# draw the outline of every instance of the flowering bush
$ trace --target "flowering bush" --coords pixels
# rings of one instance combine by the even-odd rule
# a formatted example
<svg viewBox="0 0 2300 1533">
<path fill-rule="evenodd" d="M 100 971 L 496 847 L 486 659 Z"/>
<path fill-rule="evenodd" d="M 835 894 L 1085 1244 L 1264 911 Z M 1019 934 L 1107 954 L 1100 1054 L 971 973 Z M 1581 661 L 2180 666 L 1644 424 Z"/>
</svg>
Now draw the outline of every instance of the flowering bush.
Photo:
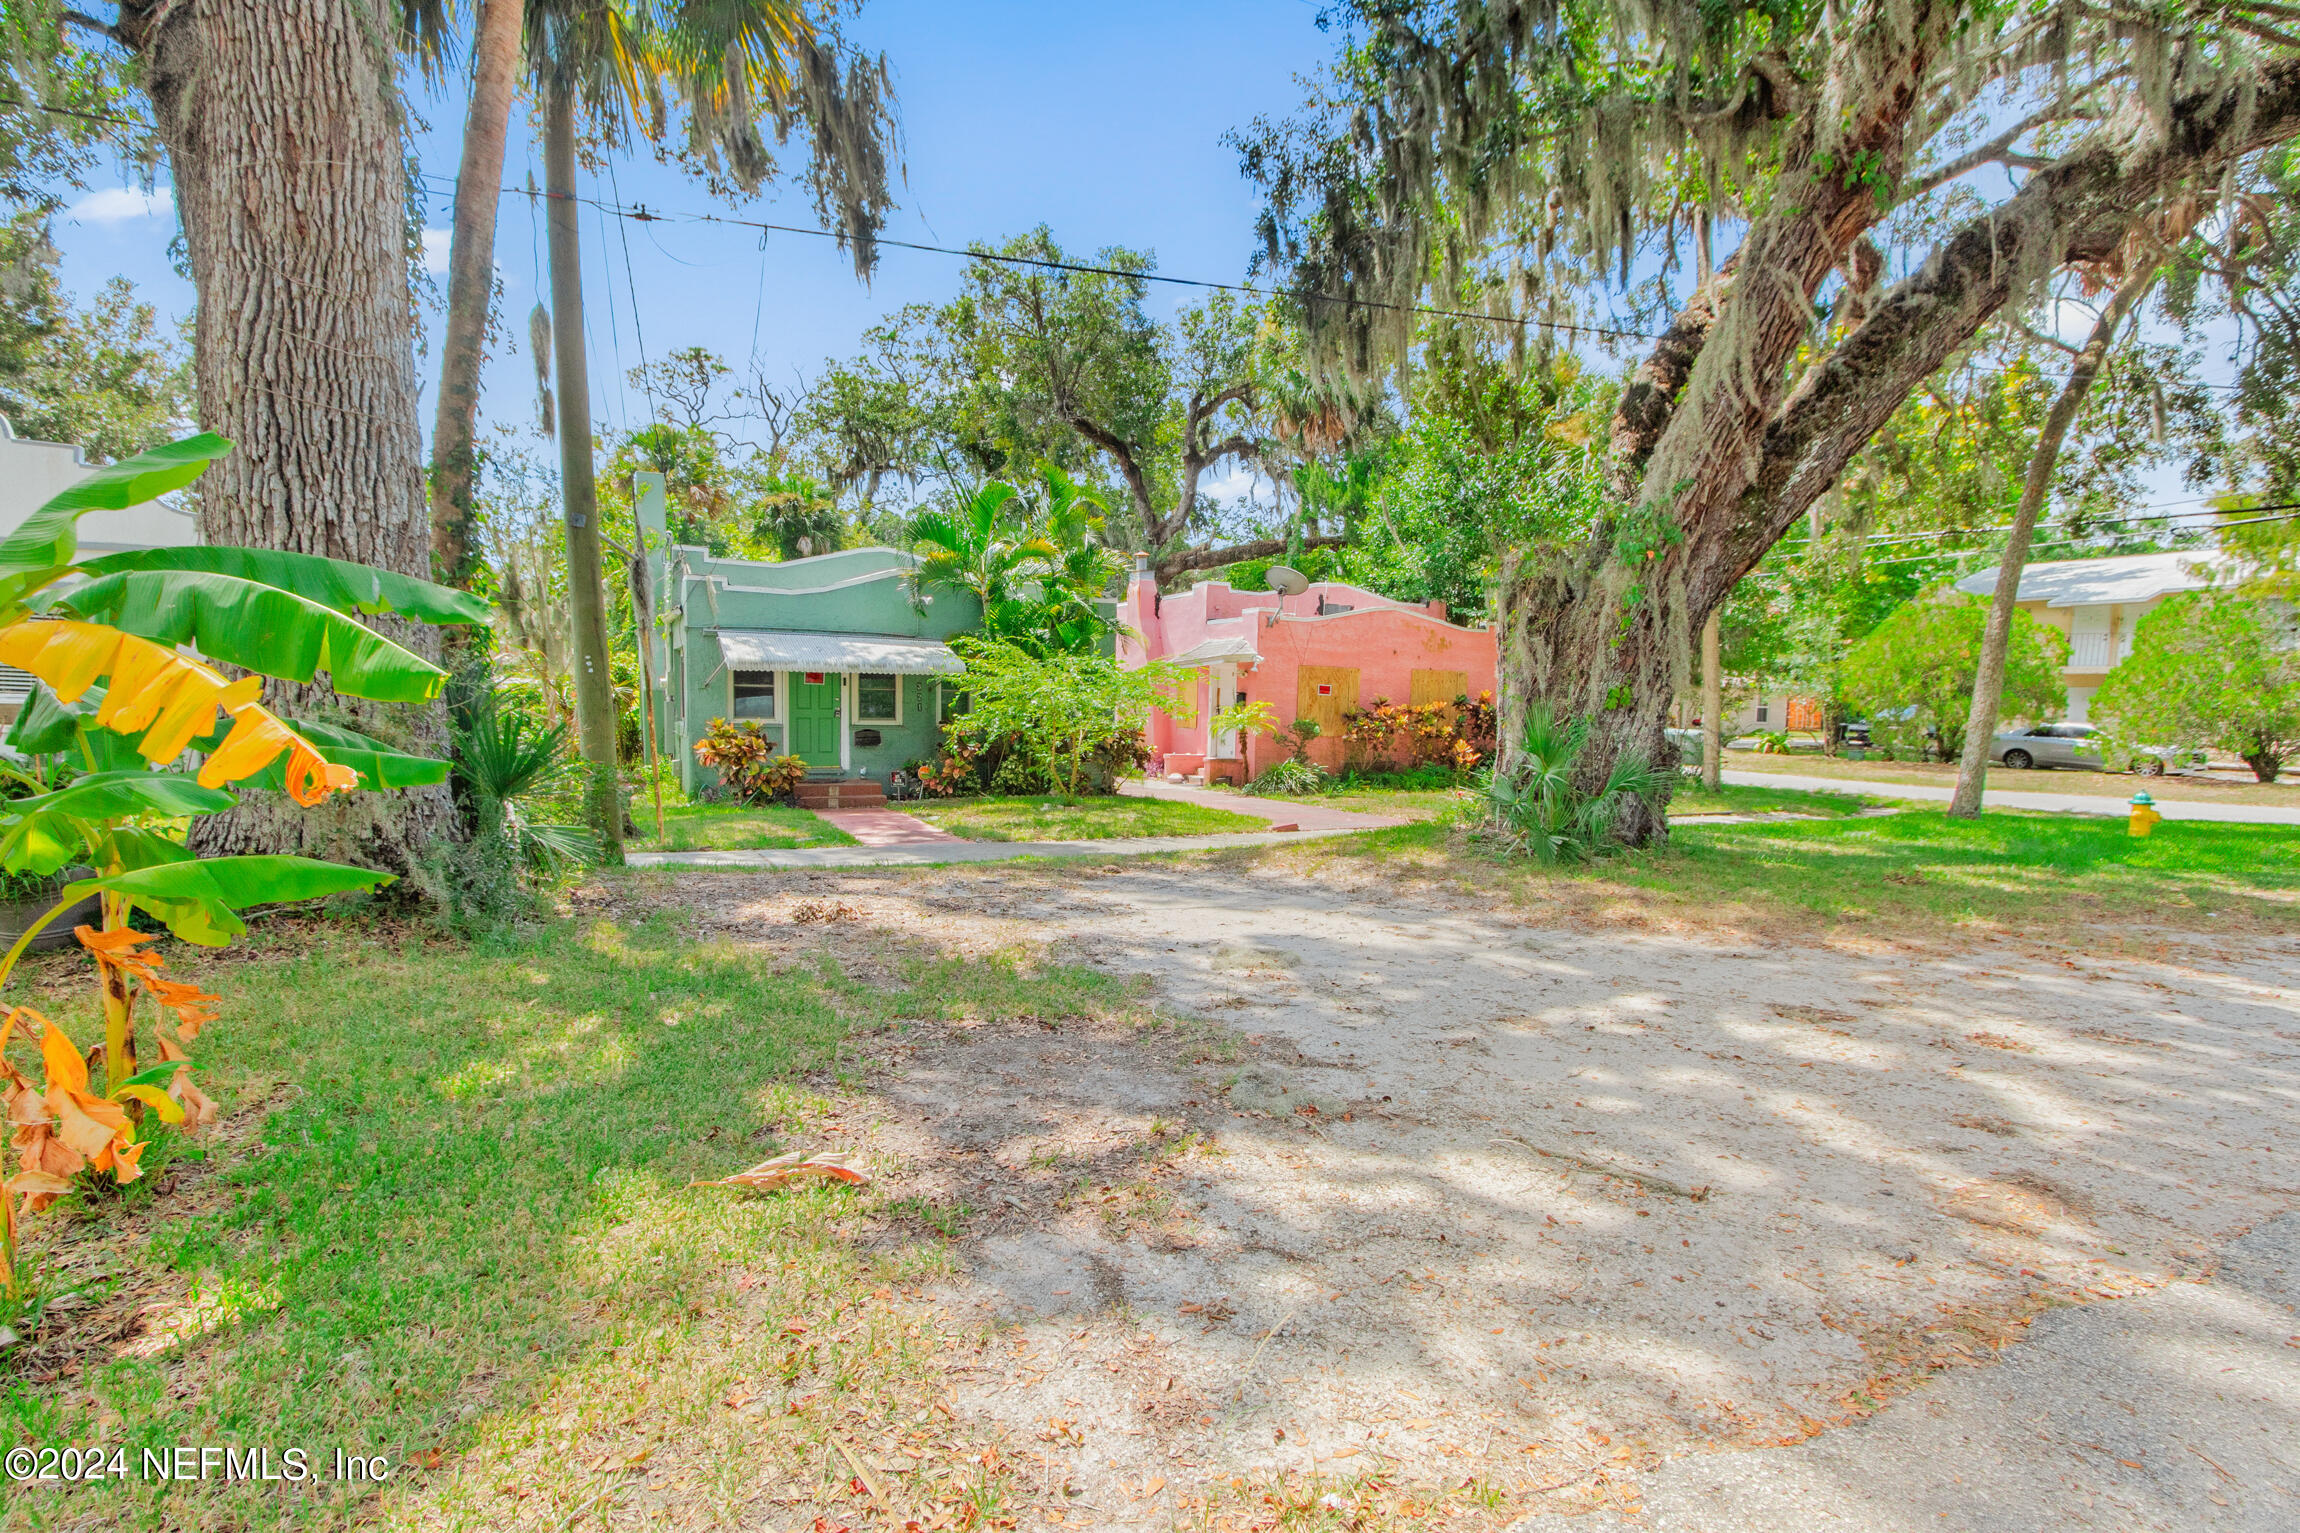
<svg viewBox="0 0 2300 1533">
<path fill-rule="evenodd" d="M 1405 771 L 1434 766 L 1461 773 L 1469 772 L 1492 756 L 1495 728 L 1492 695 L 1487 691 L 1474 700 L 1462 696 L 1451 703 L 1400 705 L 1378 698 L 1366 706 L 1343 710 L 1344 771 L 1353 774 L 1394 770 Z"/>
<path fill-rule="evenodd" d="M 939 761 L 920 766 L 917 775 L 923 789 L 930 797 L 949 797 L 972 795 L 981 792 L 981 782 L 976 765 L 979 752 L 967 742 L 955 739 L 946 744 L 946 753 Z"/>
</svg>

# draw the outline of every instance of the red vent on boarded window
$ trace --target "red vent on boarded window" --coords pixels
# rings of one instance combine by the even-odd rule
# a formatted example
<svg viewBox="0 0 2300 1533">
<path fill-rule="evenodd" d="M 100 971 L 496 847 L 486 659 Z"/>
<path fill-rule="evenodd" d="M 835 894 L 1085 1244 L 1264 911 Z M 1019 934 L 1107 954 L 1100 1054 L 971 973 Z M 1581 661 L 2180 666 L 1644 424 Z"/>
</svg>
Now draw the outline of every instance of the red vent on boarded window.
<svg viewBox="0 0 2300 1533">
<path fill-rule="evenodd" d="M 1319 684 L 1317 687 L 1317 694 L 1321 696 L 1330 696 L 1333 692 L 1333 688 L 1331 684 Z"/>
<path fill-rule="evenodd" d="M 814 685 L 822 684 L 825 678 L 825 673 L 819 672 L 804 672 L 804 679 L 807 684 Z"/>
</svg>

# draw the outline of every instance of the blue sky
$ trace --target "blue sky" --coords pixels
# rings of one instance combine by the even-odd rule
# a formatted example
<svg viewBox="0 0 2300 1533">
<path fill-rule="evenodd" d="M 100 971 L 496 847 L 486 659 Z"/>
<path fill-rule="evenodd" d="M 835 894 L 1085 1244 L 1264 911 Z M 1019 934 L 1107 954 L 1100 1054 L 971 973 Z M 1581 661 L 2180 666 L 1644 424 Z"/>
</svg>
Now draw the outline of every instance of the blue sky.
<svg viewBox="0 0 2300 1533">
<path fill-rule="evenodd" d="M 888 234 L 950 246 L 1001 239 L 1046 222 L 1065 247 L 1088 252 L 1114 243 L 1154 250 L 1162 270 L 1224 281 L 1244 277 L 1256 203 L 1219 137 L 1260 113 L 1286 113 L 1301 97 L 1295 78 L 1331 57 L 1332 40 L 1314 26 L 1318 0 L 1174 0 L 1154 6 L 1009 0 L 870 0 L 848 28 L 856 43 L 887 54 L 898 90 L 906 174 Z M 605 220 L 587 208 L 583 224 L 595 418 L 615 429 L 645 419 L 645 402 L 625 385 L 620 368 L 683 346 L 705 344 L 742 369 L 753 350 L 778 382 L 852 352 L 865 328 L 901 304 L 955 293 L 960 259 L 891 249 L 867 288 L 831 241 L 776 234 L 761 251 L 756 232 L 673 222 L 645 225 Z M 67 282 L 82 298 L 119 273 L 170 314 L 189 311 L 193 293 L 167 261 L 176 222 L 167 201 L 101 182 L 57 228 Z M 712 212 L 796 225 L 815 222 L 803 189 L 769 193 L 739 208 L 711 199 L 700 185 L 641 153 L 617 164 L 613 191 L 660 211 Z M 509 332 L 523 338 L 536 293 L 543 241 L 526 200 L 514 196 L 504 202 L 496 248 Z M 425 103 L 420 155 L 437 191 L 425 213 L 443 264 L 463 105 L 459 88 Z M 532 364 L 523 353 L 499 354 L 490 362 L 482 421 L 533 421 Z M 517 187 L 542 169 L 523 111 L 515 120 L 504 180 Z M 1185 301 L 1186 289 L 1155 288 L 1157 305 Z M 610 196 L 605 177 L 585 192 Z M 430 425 L 429 376 L 421 417 Z"/>
</svg>

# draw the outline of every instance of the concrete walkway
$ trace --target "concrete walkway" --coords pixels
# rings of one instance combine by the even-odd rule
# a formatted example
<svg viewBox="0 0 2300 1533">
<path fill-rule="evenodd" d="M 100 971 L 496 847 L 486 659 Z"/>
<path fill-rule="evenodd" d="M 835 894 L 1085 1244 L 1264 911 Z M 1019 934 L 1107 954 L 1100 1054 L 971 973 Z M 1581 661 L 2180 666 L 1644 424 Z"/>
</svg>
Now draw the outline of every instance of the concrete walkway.
<svg viewBox="0 0 2300 1533">
<path fill-rule="evenodd" d="M 819 819 L 854 838 L 861 847 L 956 844 L 961 840 L 949 832 L 906 813 L 891 809 L 826 809 L 814 811 Z"/>
<path fill-rule="evenodd" d="M 2224 1247 L 2216 1279 L 2047 1313 L 1995 1364 L 1943 1373 L 1863 1423 L 1830 1431 L 1798 1447 L 1684 1456 L 1640 1479 L 1646 1500 L 1637 1515 L 1528 1516 L 1510 1533 L 1760 1533 L 1823 1528 L 1846 1533 L 2073 1533 L 2085 1529 L 2222 1529 L 2261 1533 L 2300 1527 L 2300 1215 L 2288 1213 Z"/>
<path fill-rule="evenodd" d="M 1797 775 L 1767 771 L 1737 771 L 1727 767 L 1720 775 L 1729 784 L 1865 795 L 1931 803 L 1948 803 L 1954 795 L 1952 787 L 1846 778 Z M 2130 814 L 2127 799 L 2092 795 L 1989 789 L 1983 794 L 1986 807 L 2086 814 L 2123 818 Z M 2300 825 L 2300 807 L 2207 803 L 2160 799 L 2156 806 L 2164 819 L 2288 825 Z M 2152 780 L 2135 778 L 2135 793 L 2145 786 L 2156 796 Z"/>
</svg>

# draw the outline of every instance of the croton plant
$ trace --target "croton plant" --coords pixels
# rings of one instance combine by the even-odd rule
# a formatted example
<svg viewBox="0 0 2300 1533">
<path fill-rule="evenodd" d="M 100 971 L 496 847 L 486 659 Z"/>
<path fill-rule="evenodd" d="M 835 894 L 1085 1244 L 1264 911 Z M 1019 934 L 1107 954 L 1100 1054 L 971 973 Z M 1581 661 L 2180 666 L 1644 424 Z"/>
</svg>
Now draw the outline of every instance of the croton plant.
<svg viewBox="0 0 2300 1533">
<path fill-rule="evenodd" d="M 0 1016 L 0 1090 L 17 1167 L 0 1186 L 0 1293 L 16 1291 L 16 1221 L 51 1204 L 89 1174 L 127 1183 L 139 1177 L 146 1119 L 203 1125 L 217 1109 L 193 1082 L 189 1045 L 213 1018 L 214 996 L 164 975 L 143 920 L 197 945 L 220 946 L 246 930 L 240 911 L 387 883 L 379 872 L 296 856 L 195 857 L 181 831 L 186 820 L 233 807 L 233 785 L 278 790 L 307 808 L 340 791 L 441 784 L 448 766 L 335 724 L 281 717 L 262 702 L 263 677 L 308 683 L 323 672 L 338 695 L 415 704 L 435 699 L 447 678 L 438 667 L 359 621 L 382 613 L 428 623 L 483 623 L 485 601 L 430 582 L 321 557 L 266 549 L 180 546 L 79 557 L 77 521 L 90 511 L 126 509 L 188 485 L 231 444 L 204 434 L 95 470 L 0 540 L 0 659 L 39 681 L 7 736 L 4 771 L 23 795 L 0 802 L 0 872 L 46 878 L 79 869 L 0 958 L 0 989 L 40 931 L 95 896 L 98 923 L 75 927 L 97 977 L 104 1037 L 85 1049 L 54 1021 L 21 1004 Z M 37 1046 L 39 1081 L 7 1056 L 18 1035 Z"/>
</svg>

